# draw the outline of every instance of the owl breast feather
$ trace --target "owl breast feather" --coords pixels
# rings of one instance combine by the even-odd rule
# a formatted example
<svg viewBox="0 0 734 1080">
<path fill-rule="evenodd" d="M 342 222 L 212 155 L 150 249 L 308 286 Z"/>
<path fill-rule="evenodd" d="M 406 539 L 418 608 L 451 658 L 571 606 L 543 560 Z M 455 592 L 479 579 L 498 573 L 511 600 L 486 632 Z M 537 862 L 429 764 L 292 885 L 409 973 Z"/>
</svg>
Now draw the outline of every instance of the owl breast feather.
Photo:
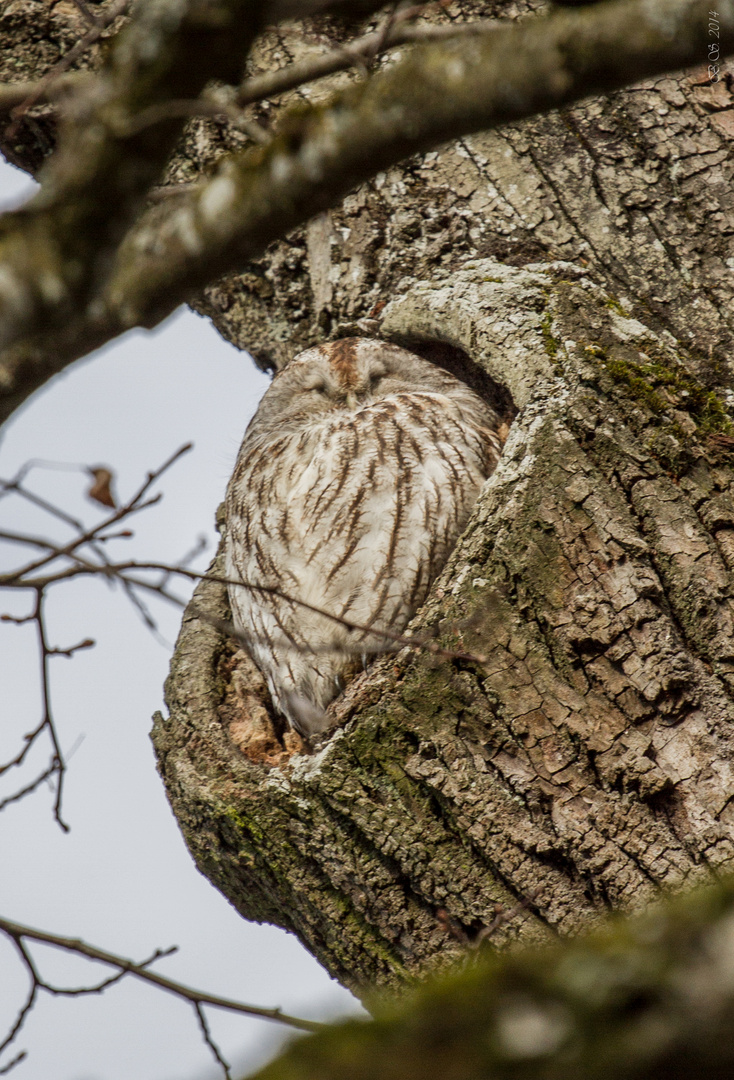
<svg viewBox="0 0 734 1080">
<path fill-rule="evenodd" d="M 307 416 L 302 427 L 264 437 L 253 422 L 242 445 L 239 467 L 228 493 L 227 575 L 230 579 L 279 589 L 283 596 L 268 595 L 243 587 L 229 586 L 234 624 L 246 638 L 250 652 L 266 678 L 275 705 L 296 729 L 310 735 L 325 707 L 341 689 L 341 675 L 361 655 L 372 656 L 387 644 L 381 629 L 399 634 L 425 599 L 431 583 L 445 563 L 498 456 L 491 431 L 448 396 L 432 393 L 397 394 L 351 412 L 335 410 L 316 420 Z M 306 709 L 297 702 L 313 704 L 312 719 L 304 720 Z M 365 628 L 357 631 L 339 620 Z"/>
</svg>

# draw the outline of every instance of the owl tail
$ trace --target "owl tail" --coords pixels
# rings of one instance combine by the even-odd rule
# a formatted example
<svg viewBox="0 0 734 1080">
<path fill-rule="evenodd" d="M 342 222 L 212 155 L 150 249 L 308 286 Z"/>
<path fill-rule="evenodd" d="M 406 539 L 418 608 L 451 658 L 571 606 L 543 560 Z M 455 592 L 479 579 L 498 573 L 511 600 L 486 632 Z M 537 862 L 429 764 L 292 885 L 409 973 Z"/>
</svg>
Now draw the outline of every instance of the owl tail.
<svg viewBox="0 0 734 1080">
<path fill-rule="evenodd" d="M 301 694 L 295 691 L 284 691 L 281 696 L 284 700 L 286 715 L 292 727 L 303 737 L 307 739 L 327 729 L 334 723 L 322 708 Z"/>
</svg>

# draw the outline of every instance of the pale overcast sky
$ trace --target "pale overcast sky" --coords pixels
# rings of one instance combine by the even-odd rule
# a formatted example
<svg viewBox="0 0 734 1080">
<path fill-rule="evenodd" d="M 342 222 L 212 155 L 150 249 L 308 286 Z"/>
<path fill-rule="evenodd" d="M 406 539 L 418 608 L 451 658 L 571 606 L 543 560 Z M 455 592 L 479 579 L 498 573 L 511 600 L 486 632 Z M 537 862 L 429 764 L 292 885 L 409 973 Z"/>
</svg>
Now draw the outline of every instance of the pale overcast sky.
<svg viewBox="0 0 734 1080">
<path fill-rule="evenodd" d="M 53 706 L 63 749 L 73 752 L 66 781 L 64 815 L 72 830 L 65 836 L 52 819 L 53 794 L 46 787 L 0 814 L 0 914 L 137 959 L 176 943 L 180 953 L 159 963 L 161 971 L 198 988 L 301 1015 L 321 1018 L 359 1009 L 355 1000 L 332 980 L 294 938 L 279 929 L 247 923 L 195 869 L 167 803 L 149 740 L 152 713 L 161 707 L 170 650 L 154 640 L 119 591 L 93 580 L 55 587 L 48 606 L 51 643 L 64 648 L 90 636 L 97 647 L 52 663 Z M 129 497 L 147 473 L 188 440 L 196 446 L 165 478 L 163 503 L 135 520 L 135 538 L 126 542 L 129 556 L 176 563 L 203 533 L 209 545 L 199 564 L 205 565 L 214 549 L 213 521 L 245 427 L 269 381 L 246 356 L 225 343 L 207 321 L 182 308 L 153 333 L 136 332 L 73 367 L 32 398 L 0 434 L 0 475 L 7 480 L 29 458 L 112 467 L 121 498 Z M 128 980 L 98 998 L 43 998 L 1 1066 L 24 1048 L 29 1055 L 11 1074 L 19 1080 L 198 1080 L 221 1075 L 203 1044 L 192 1009 L 167 995 Z M 0 763 L 13 756 L 40 716 L 38 661 L 32 628 L 0 623 Z M 258 1065 L 282 1036 L 281 1027 L 208 1010 L 212 1031 L 237 1071 Z M 38 469 L 30 475 L 29 486 L 90 523 L 98 513 L 85 497 L 82 474 Z M 25 998 L 27 979 L 10 943 L 0 938 L 0 1042 Z M 53 949 L 35 949 L 42 973 L 70 986 L 100 979 L 101 968 L 67 960 Z M 0 528 L 49 536 L 48 518 L 14 498 L 0 499 Z M 22 173 L 0 163 L 0 206 L 14 205 L 31 184 Z M 45 743 L 23 770 L 1 778 L 0 799 L 36 774 L 49 752 Z M 180 614 L 157 604 L 154 613 L 167 640 L 175 640 Z M 0 613 L 27 614 L 32 597 L 0 593 Z M 8 570 L 28 551 L 1 544 L 0 565 Z"/>
</svg>

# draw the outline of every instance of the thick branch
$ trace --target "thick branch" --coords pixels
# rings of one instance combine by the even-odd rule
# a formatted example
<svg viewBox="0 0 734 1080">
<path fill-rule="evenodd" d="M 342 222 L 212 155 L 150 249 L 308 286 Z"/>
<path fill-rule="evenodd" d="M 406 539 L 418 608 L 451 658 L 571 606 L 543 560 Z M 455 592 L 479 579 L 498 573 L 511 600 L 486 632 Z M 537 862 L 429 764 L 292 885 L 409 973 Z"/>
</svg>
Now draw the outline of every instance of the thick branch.
<svg viewBox="0 0 734 1080">
<path fill-rule="evenodd" d="M 108 60 L 92 86 L 70 106 L 61 133 L 59 150 L 47 168 L 42 191 L 26 208 L 4 217 L 0 231 L 0 255 L 3 271 L 0 286 L 0 338 L 8 343 L 31 332 L 64 330 L 80 308 L 85 309 L 121 239 L 140 212 L 147 191 L 159 177 L 185 121 L 168 118 L 140 132 L 129 129 L 129 122 L 141 109 L 171 98 L 196 97 L 214 76 L 236 82 L 250 44 L 260 25 L 262 7 L 243 0 L 153 0 L 138 6 L 135 17 L 119 35 Z M 89 326 L 97 324 L 101 312 L 88 313 Z"/>
<path fill-rule="evenodd" d="M 107 305 L 126 326 L 156 321 L 184 296 L 263 250 L 268 243 L 334 203 L 356 185 L 402 159 L 454 137 L 518 119 L 627 84 L 635 79 L 692 63 L 706 56 L 708 8 L 701 0 L 670 0 L 651 9 L 645 0 L 617 0 L 595 9 L 562 13 L 466 39 L 416 47 L 401 63 L 285 125 L 282 134 L 263 150 L 249 151 L 226 162 L 212 181 L 167 212 L 151 214 L 123 247 L 107 293 Z M 734 49 L 734 5 L 719 13 L 722 51 Z"/>
<path fill-rule="evenodd" d="M 729 959 L 734 947 L 734 891 L 730 885 L 700 893 L 627 924 L 619 922 L 601 934 L 549 950 L 517 954 L 473 968 L 421 991 L 396 1009 L 386 1008 L 373 1024 L 353 1020 L 295 1044 L 281 1057 L 257 1074 L 257 1080 L 389 1080 L 446 1075 L 455 1080 L 520 1080 L 643 1080 L 730 1076 L 734 1063 L 734 996 Z"/>
<path fill-rule="evenodd" d="M 2 415 L 6 415 L 52 373 L 132 325 L 153 326 L 198 289 L 262 251 L 274 239 L 333 204 L 352 188 L 390 165 L 451 138 L 518 119 L 623 86 L 647 76 L 701 62 L 707 57 L 708 5 L 700 0 L 666 0 L 652 6 L 645 0 L 616 0 L 579 11 L 565 11 L 466 39 L 416 46 L 402 61 L 321 106 L 293 116 L 272 144 L 227 160 L 210 181 L 174 203 L 152 207 L 122 246 L 103 298 L 96 298 L 94 323 L 86 316 L 68 322 L 62 332 L 19 344 L 5 353 Z M 27 279 L 14 299 L 15 333 L 21 337 L 29 328 L 28 292 L 35 268 L 26 263 Z M 721 54 L 734 50 L 734 4 L 729 0 L 718 8 Z M 23 227 L 16 238 L 26 243 L 34 228 Z"/>
</svg>

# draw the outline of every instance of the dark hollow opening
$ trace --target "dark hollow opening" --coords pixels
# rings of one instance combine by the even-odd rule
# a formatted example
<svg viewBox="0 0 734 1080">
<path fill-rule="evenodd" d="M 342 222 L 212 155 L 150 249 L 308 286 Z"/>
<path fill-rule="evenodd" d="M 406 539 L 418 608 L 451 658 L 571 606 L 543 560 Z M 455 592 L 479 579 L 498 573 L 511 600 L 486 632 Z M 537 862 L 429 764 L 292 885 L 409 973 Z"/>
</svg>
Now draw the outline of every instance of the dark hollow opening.
<svg viewBox="0 0 734 1080">
<path fill-rule="evenodd" d="M 447 371 L 462 381 L 494 408 L 501 420 L 509 426 L 517 415 L 517 409 L 508 390 L 489 376 L 483 369 L 473 362 L 467 353 L 461 348 L 442 341 L 402 336 L 396 343 Z"/>
</svg>

